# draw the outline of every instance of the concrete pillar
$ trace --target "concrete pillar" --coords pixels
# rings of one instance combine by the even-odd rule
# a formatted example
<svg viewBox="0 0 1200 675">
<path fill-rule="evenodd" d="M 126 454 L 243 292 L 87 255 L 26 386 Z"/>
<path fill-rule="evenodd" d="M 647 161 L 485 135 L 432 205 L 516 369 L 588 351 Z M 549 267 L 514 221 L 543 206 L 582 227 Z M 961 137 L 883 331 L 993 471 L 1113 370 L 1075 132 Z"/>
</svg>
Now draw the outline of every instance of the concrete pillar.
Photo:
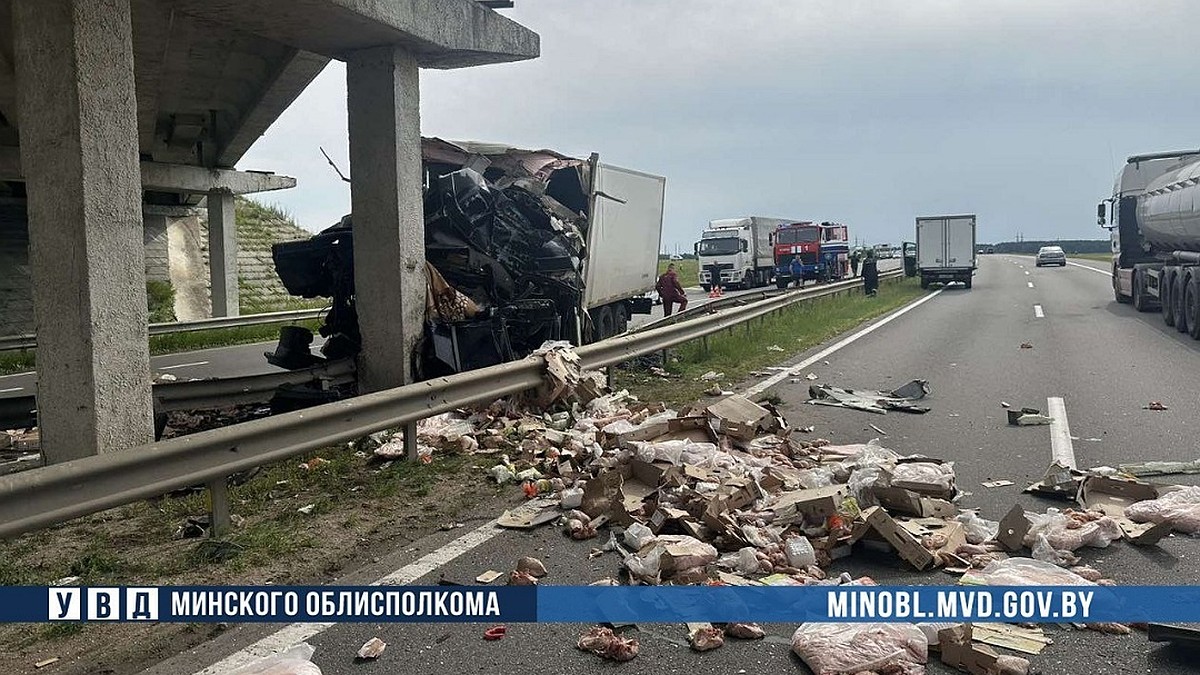
<svg viewBox="0 0 1200 675">
<path fill-rule="evenodd" d="M 219 191 L 211 191 L 207 196 L 209 261 L 212 317 L 239 316 L 239 294 L 237 261 L 238 249 L 235 216 L 235 199 L 233 194 Z"/>
<path fill-rule="evenodd" d="M 151 440 L 152 428 L 140 182 L 130 7 L 129 0 L 16 0 L 12 3 L 20 146 L 27 187 L 35 322 L 38 339 L 38 398 L 43 453 L 48 464 L 124 448 Z"/>
<path fill-rule="evenodd" d="M 411 352 L 422 331 L 425 301 L 424 236 L 419 108 L 418 67 L 413 56 L 398 46 L 370 48 L 351 54 L 347 62 L 348 111 L 357 314 L 364 344 L 358 360 L 358 379 L 361 392 L 377 391 L 411 382 Z"/>
</svg>

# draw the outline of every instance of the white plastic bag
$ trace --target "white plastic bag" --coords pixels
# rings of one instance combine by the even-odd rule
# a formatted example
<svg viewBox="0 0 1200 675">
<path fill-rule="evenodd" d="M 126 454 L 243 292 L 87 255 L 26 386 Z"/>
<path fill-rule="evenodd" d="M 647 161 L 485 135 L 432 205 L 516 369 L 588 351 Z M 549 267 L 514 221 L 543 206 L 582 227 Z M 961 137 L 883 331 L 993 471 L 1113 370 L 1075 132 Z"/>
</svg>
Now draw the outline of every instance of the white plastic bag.
<svg viewBox="0 0 1200 675">
<path fill-rule="evenodd" d="M 898 464 L 892 470 L 891 485 L 915 491 L 921 493 L 938 494 L 953 493 L 955 476 L 952 464 L 940 464 L 932 462 L 909 462 Z"/>
<path fill-rule="evenodd" d="M 863 508 L 874 505 L 878 503 L 873 490 L 879 487 L 889 487 L 888 474 L 879 466 L 869 466 L 853 470 L 847 481 L 847 486 L 851 493 Z"/>
<path fill-rule="evenodd" d="M 649 528 L 640 523 L 634 522 L 624 531 L 624 542 L 627 547 L 635 551 L 640 551 L 647 544 L 655 540 L 655 535 Z"/>
<path fill-rule="evenodd" d="M 1011 586 L 1075 586 L 1095 584 L 1074 573 L 1048 562 L 1027 558 L 1016 557 L 993 561 L 981 570 L 968 570 L 960 579 L 960 583 L 970 585 Z"/>
<path fill-rule="evenodd" d="M 815 552 L 810 542 L 806 537 L 800 536 L 796 536 L 784 540 L 784 550 L 790 566 L 801 569 L 816 564 Z"/>
<path fill-rule="evenodd" d="M 928 642 L 924 633 L 913 624 L 849 623 L 806 623 L 797 628 L 792 637 L 792 649 L 816 675 L 836 675 L 866 671 L 877 671 L 889 666 L 917 665 L 926 663 L 928 656 Z"/>
<path fill-rule="evenodd" d="M 1025 545 L 1032 547 L 1037 541 L 1038 535 L 1044 535 L 1048 543 L 1053 549 L 1061 551 L 1074 551 L 1083 546 L 1089 546 L 1101 548 L 1107 547 L 1111 542 L 1121 538 L 1123 534 L 1118 523 L 1108 515 L 1089 522 L 1072 523 L 1072 518 L 1057 509 L 1049 508 L 1045 514 L 1027 513 L 1031 526 L 1024 540 Z"/>
<path fill-rule="evenodd" d="M 315 649 L 305 641 L 289 648 L 282 652 L 263 658 L 234 670 L 225 675 L 322 675 L 320 668 L 310 661 Z"/>
<path fill-rule="evenodd" d="M 1183 489 L 1170 492 L 1156 499 L 1136 502 L 1125 508 L 1125 516 L 1136 522 L 1170 523 L 1173 529 L 1188 534 L 1200 533 L 1200 487 L 1190 486 Z"/>
<path fill-rule="evenodd" d="M 720 567 L 734 570 L 742 574 L 754 574 L 760 572 L 760 564 L 754 547 L 746 546 L 736 552 L 725 554 L 718 559 L 716 564 Z"/>
<path fill-rule="evenodd" d="M 973 544 L 979 544 L 996 538 L 999 528 L 999 522 L 984 519 L 974 511 L 966 511 L 956 515 L 956 520 L 963 523 L 967 542 Z"/>
</svg>

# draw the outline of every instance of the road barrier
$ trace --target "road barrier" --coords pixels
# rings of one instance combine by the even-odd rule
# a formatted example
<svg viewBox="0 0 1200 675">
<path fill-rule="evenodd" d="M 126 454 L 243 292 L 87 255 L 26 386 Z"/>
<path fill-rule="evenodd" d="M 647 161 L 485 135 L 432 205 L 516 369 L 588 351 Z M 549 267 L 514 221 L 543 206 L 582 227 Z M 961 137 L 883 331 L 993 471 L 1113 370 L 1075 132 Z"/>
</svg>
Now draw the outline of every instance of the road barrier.
<svg viewBox="0 0 1200 675">
<path fill-rule="evenodd" d="M 0 478 L 0 537 L 9 537 L 190 486 L 207 485 L 212 494 L 214 533 L 228 528 L 227 476 L 267 464 L 407 424 L 471 404 L 486 402 L 534 388 L 543 381 L 544 360 L 529 358 L 278 415 L 35 469 Z M 790 292 L 727 308 L 708 315 L 619 336 L 576 349 L 584 369 L 598 369 L 716 333 L 802 302 L 861 289 L 861 278 Z M 882 279 L 900 278 L 900 270 L 880 274 Z"/>
<path fill-rule="evenodd" d="M 273 324 L 320 318 L 327 311 L 322 308 L 280 311 L 231 317 L 218 317 L 189 321 L 148 324 L 148 336 L 217 329 Z M 0 351 L 32 349 L 36 348 L 36 336 L 31 334 L 0 337 Z"/>
</svg>

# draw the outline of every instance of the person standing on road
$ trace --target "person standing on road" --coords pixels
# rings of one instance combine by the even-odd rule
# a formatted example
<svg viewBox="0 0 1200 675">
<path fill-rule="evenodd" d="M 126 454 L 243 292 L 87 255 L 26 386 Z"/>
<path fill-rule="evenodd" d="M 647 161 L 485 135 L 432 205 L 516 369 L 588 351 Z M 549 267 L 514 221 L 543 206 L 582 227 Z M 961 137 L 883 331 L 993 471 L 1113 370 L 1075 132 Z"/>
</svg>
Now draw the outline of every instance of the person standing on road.
<svg viewBox="0 0 1200 675">
<path fill-rule="evenodd" d="M 860 249 L 856 248 L 852 250 L 850 257 L 850 261 L 852 276 L 858 276 L 858 271 L 860 259 Z"/>
<path fill-rule="evenodd" d="M 663 302 L 664 316 L 670 316 L 673 311 L 673 305 L 678 302 L 680 311 L 685 310 L 688 302 L 685 291 L 678 280 L 674 263 L 668 265 L 667 270 L 657 279 L 656 290 Z"/>
</svg>

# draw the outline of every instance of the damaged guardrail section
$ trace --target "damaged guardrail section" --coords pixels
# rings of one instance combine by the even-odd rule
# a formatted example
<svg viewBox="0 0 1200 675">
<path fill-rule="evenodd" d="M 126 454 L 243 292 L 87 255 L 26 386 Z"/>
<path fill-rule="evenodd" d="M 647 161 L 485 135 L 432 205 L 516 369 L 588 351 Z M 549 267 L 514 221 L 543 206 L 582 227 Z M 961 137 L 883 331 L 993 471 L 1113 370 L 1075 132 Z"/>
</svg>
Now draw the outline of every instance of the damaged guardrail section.
<svg viewBox="0 0 1200 675">
<path fill-rule="evenodd" d="M 535 388 L 544 380 L 545 360 L 529 358 L 427 381 L 253 421 L 40 468 L 0 478 L 0 537 L 12 536 L 190 486 L 207 484 L 213 492 L 215 522 L 224 506 L 225 478 L 232 474 L 436 415 L 473 403 L 485 402 Z M 860 279 L 805 289 L 724 310 L 718 313 L 588 345 L 577 350 L 583 369 L 597 369 L 703 337 L 802 302 L 862 288 Z M 896 272 L 881 274 L 881 279 L 900 276 Z"/>
</svg>

